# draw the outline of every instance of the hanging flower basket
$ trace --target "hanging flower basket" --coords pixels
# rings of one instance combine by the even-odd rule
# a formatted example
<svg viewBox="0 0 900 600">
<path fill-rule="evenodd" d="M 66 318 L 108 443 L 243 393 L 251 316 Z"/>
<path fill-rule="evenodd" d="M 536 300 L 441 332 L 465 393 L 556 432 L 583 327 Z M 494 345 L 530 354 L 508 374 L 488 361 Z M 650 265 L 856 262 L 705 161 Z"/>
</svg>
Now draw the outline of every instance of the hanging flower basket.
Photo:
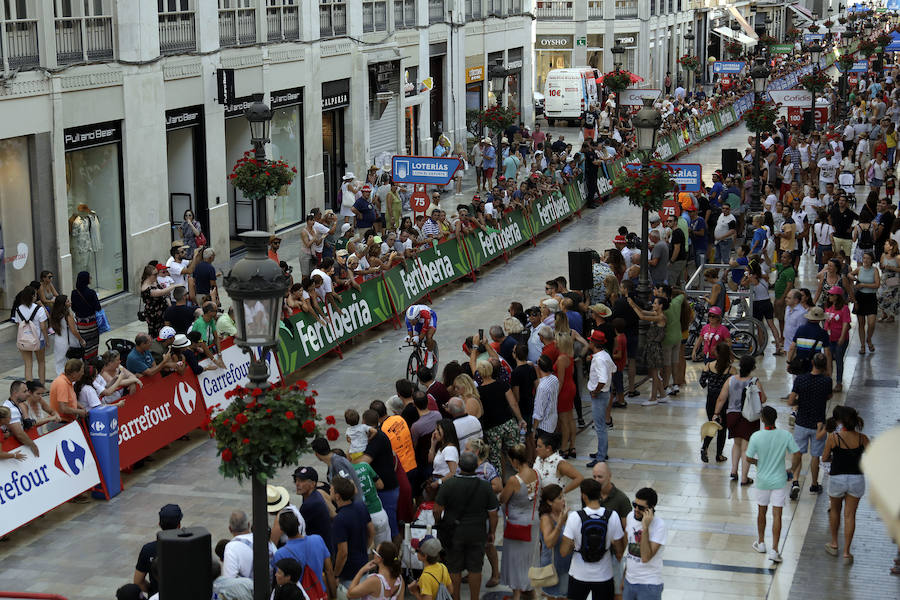
<svg viewBox="0 0 900 600">
<path fill-rule="evenodd" d="M 842 54 L 836 61 L 840 71 L 845 72 L 849 70 L 854 65 L 855 61 L 854 57 L 849 54 Z"/>
<path fill-rule="evenodd" d="M 687 71 L 692 71 L 696 72 L 700 70 L 700 61 L 699 57 L 687 54 L 685 54 L 678 59 L 678 63 Z"/>
<path fill-rule="evenodd" d="M 876 37 L 875 41 L 878 48 L 881 48 L 881 53 L 884 53 L 884 48 L 892 42 L 893 38 L 890 34 L 886 33 L 881 33 Z"/>
<path fill-rule="evenodd" d="M 625 196 L 632 205 L 653 212 L 661 209 L 665 195 L 673 190 L 674 182 L 672 175 L 672 168 L 663 163 L 652 161 L 638 170 L 626 169 L 623 175 L 616 180 L 614 185 L 613 196 Z"/>
<path fill-rule="evenodd" d="M 818 71 L 813 73 L 809 73 L 800 77 L 798 81 L 799 85 L 810 92 L 814 93 L 823 91 L 830 82 L 830 78 L 822 71 Z"/>
<path fill-rule="evenodd" d="M 617 70 L 605 74 L 603 78 L 603 85 L 613 92 L 618 92 L 626 89 L 631 83 L 631 72 L 624 70 Z"/>
<path fill-rule="evenodd" d="M 844 17 L 839 17 L 838 20 L 839 23 L 843 25 L 847 23 L 847 19 Z"/>
<path fill-rule="evenodd" d="M 725 44 L 725 49 L 728 54 L 733 57 L 741 55 L 743 52 L 743 45 L 738 42 L 732 41 Z"/>
<path fill-rule="evenodd" d="M 488 108 L 483 113 L 482 121 L 484 126 L 488 127 L 494 134 L 498 134 L 504 131 L 512 125 L 520 122 L 520 113 L 511 108 L 504 107 L 498 104 Z"/>
<path fill-rule="evenodd" d="M 811 33 L 819 33 L 820 29 L 820 26 L 814 23 L 807 27 L 807 31 Z"/>
<path fill-rule="evenodd" d="M 774 104 L 766 102 L 756 102 L 753 106 L 744 113 L 742 117 L 748 130 L 754 133 L 761 133 L 773 131 L 778 112 L 777 108 Z"/>
<path fill-rule="evenodd" d="M 776 38 L 770 35 L 764 34 L 759 37 L 758 44 L 765 46 L 776 44 L 777 42 Z"/>
<path fill-rule="evenodd" d="M 219 471 L 223 476 L 241 481 L 256 476 L 262 479 L 274 479 L 278 468 L 296 465 L 303 453 L 308 452 L 311 440 L 323 434 L 317 421 L 323 420 L 315 408 L 315 390 L 308 390 L 305 380 L 288 387 L 271 386 L 266 390 L 239 387 L 225 394 L 232 401 L 224 410 L 212 417 L 213 406 L 208 410 L 207 417 L 202 426 L 216 442 L 221 461 Z M 334 417 L 328 416 L 324 420 L 329 427 L 323 433 L 330 440 L 335 441 L 339 436 Z"/>
<path fill-rule="evenodd" d="M 262 198 L 279 194 L 283 186 L 290 186 L 298 170 L 282 160 L 257 160 L 251 151 L 247 151 L 235 164 L 229 178 L 230 183 L 248 198 Z"/>
<path fill-rule="evenodd" d="M 860 41 L 858 46 L 858 50 L 860 58 L 867 58 L 873 54 L 877 45 L 875 41 L 867 39 L 863 39 L 865 40 Z"/>
<path fill-rule="evenodd" d="M 823 24 L 826 29 L 830 29 L 834 24 L 834 22 L 830 20 L 826 20 Z"/>
<path fill-rule="evenodd" d="M 785 34 L 785 39 L 790 42 L 793 42 L 797 40 L 801 37 L 801 31 L 796 28 L 790 28 Z"/>
</svg>

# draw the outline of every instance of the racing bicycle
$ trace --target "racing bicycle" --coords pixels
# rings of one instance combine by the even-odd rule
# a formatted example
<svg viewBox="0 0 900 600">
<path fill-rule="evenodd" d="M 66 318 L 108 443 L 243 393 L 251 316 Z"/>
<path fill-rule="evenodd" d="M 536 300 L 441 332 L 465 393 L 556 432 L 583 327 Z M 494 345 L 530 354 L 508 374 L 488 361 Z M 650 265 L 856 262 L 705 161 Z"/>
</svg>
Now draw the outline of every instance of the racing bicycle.
<svg viewBox="0 0 900 600">
<path fill-rule="evenodd" d="M 425 364 L 425 353 L 430 351 L 432 360 L 430 367 L 436 374 L 439 357 L 438 343 L 434 339 L 434 350 L 428 350 L 425 344 L 425 338 L 423 337 L 415 343 L 409 341 L 397 349 L 402 352 L 406 348 L 412 348 L 407 362 L 406 375 L 406 379 L 416 385 L 419 385 L 418 374 L 418 368 Z"/>
</svg>

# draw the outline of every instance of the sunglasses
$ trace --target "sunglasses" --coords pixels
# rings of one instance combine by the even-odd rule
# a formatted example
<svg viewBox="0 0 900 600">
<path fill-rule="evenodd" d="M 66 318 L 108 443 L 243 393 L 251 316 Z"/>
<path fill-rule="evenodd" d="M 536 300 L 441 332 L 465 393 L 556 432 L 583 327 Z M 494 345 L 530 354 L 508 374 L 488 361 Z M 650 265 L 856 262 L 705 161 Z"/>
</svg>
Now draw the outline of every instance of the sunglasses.
<svg viewBox="0 0 900 600">
<path fill-rule="evenodd" d="M 641 509 L 639 510 L 645 511 L 649 509 L 649 507 L 640 505 L 636 502 L 632 502 L 632 505 L 634 509 Z"/>
</svg>

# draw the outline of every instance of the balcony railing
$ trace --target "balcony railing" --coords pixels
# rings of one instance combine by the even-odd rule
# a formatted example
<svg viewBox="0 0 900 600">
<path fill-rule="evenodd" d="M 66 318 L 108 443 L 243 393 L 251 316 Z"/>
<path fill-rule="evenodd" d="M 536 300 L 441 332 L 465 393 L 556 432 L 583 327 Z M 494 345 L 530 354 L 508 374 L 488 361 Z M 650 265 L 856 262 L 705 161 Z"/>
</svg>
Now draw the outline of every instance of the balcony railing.
<svg viewBox="0 0 900 600">
<path fill-rule="evenodd" d="M 109 60 L 113 58 L 112 16 L 107 16 L 93 17 L 59 18 L 55 20 L 55 31 L 57 54 L 57 61 L 60 65 L 99 60 Z"/>
<path fill-rule="evenodd" d="M 346 4 L 343 2 L 324 2 L 320 4 L 320 36 L 324 38 L 335 37 L 346 35 L 347 29 L 347 19 Z"/>
<path fill-rule="evenodd" d="M 589 0 L 588 5 L 588 17 L 594 19 L 603 17 L 603 3 L 595 0 Z"/>
<path fill-rule="evenodd" d="M 219 23 L 219 39 L 221 47 L 229 47 L 253 44 L 257 42 L 256 27 L 256 13 L 255 8 L 230 8 L 226 9 L 219 9 L 218 19 Z"/>
<path fill-rule="evenodd" d="M 487 0 L 488 4 L 488 8 L 487 15 L 490 16 L 500 17 L 504 16 L 503 4 L 503 0 Z"/>
<path fill-rule="evenodd" d="M 364 0 L 362 4 L 363 10 L 363 32 L 379 32 L 387 30 L 387 4 L 386 0 Z"/>
<path fill-rule="evenodd" d="M 465 12 L 466 20 L 480 19 L 482 16 L 482 0 L 465 0 Z"/>
<path fill-rule="evenodd" d="M 162 12 L 158 15 L 159 25 L 160 53 L 164 55 L 187 53 L 196 51 L 195 13 L 191 11 L 180 11 L 178 12 Z"/>
<path fill-rule="evenodd" d="M 615 18 L 637 18 L 638 14 L 638 4 L 637 0 L 616 0 Z"/>
<path fill-rule="evenodd" d="M 573 2 L 558 0 L 540 0 L 536 2 L 535 13 L 537 18 L 553 20 L 571 20 L 573 17 Z"/>
<path fill-rule="evenodd" d="M 517 15 L 522 14 L 522 0 L 507 0 L 508 4 L 508 15 Z"/>
<path fill-rule="evenodd" d="M 415 0 L 394 0 L 394 23 L 396 29 L 412 28 L 416 26 L 416 7 L 417 5 Z"/>
<path fill-rule="evenodd" d="M 40 65 L 40 56 L 38 42 L 38 23 L 36 19 L 21 19 L 3 23 L 3 29 L 0 33 L 0 54 L 6 67 L 10 69 L 27 69 Z"/>
<path fill-rule="evenodd" d="M 286 41 L 295 41 L 300 39 L 300 25 L 299 6 L 285 5 L 287 6 L 272 6 L 268 7 L 266 12 L 267 20 L 267 38 L 269 42 Z"/>
<path fill-rule="evenodd" d="M 444 0 L 428 0 L 429 19 L 429 23 L 432 24 L 441 22 L 445 20 L 445 5 Z"/>
</svg>

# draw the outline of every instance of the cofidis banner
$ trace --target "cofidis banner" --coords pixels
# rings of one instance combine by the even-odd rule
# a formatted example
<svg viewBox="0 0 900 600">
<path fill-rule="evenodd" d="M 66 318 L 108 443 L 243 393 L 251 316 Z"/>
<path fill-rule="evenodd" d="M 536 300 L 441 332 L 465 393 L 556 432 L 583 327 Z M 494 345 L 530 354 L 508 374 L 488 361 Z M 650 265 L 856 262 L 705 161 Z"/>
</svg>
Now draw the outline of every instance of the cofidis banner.
<svg viewBox="0 0 900 600">
<path fill-rule="evenodd" d="M 0 535 L 4 535 L 38 517 L 99 483 L 98 468 L 79 423 L 71 423 L 59 429 L 35 439 L 40 455 L 36 458 L 28 448 L 19 449 L 27 456 L 24 460 L 0 460 Z M 13 449 L 4 444 L 4 449 Z"/>
<path fill-rule="evenodd" d="M 202 372 L 198 377 L 199 384 L 207 407 L 214 407 L 218 405 L 217 411 L 223 410 L 230 404 L 231 399 L 225 397 L 225 392 L 232 390 L 239 386 L 246 387 L 249 383 L 248 373 L 250 364 L 250 354 L 246 353 L 233 343 L 233 338 L 228 338 L 222 342 L 221 355 L 225 368 Z M 266 356 L 269 372 L 268 382 L 277 383 L 281 378 L 280 371 L 273 352 L 267 352 Z M 207 359 L 200 364 L 207 365 L 212 363 Z M 258 349 L 254 349 L 254 353 L 258 356 Z"/>
</svg>

